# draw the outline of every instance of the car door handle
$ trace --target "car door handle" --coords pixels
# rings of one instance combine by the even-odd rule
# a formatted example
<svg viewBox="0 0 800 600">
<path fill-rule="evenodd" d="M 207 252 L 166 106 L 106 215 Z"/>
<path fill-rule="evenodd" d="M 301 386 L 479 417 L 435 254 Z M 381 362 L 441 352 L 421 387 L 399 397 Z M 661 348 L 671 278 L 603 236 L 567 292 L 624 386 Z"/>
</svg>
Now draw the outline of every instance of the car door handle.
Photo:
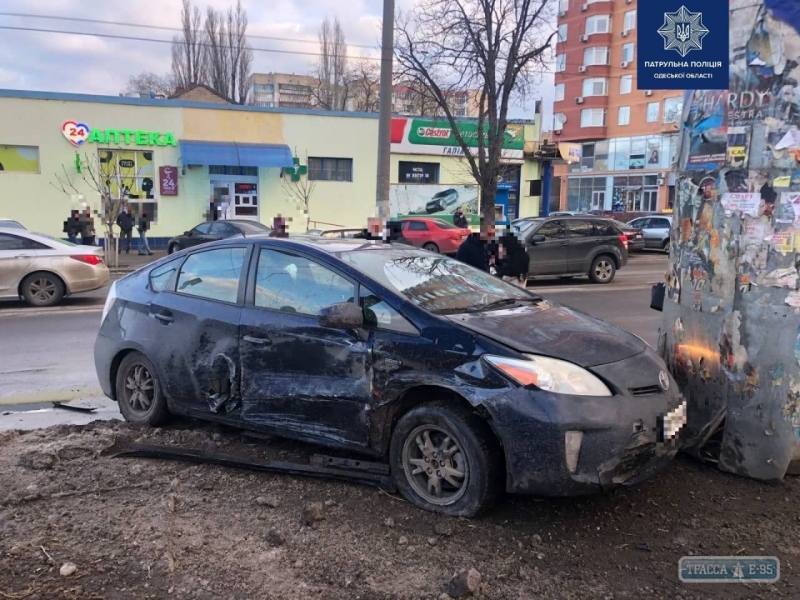
<svg viewBox="0 0 800 600">
<path fill-rule="evenodd" d="M 243 340 L 247 342 L 259 345 L 263 345 L 267 346 L 272 344 L 271 340 L 267 338 L 256 337 L 248 335 L 243 336 Z"/>
<path fill-rule="evenodd" d="M 169 314 L 158 313 L 153 315 L 154 318 L 164 323 L 170 323 L 174 322 L 174 318 L 173 316 Z"/>
<path fill-rule="evenodd" d="M 34 255 L 28 254 L 19 254 L 21 255 L 17 255 L 13 258 L 18 259 L 34 258 Z"/>
</svg>

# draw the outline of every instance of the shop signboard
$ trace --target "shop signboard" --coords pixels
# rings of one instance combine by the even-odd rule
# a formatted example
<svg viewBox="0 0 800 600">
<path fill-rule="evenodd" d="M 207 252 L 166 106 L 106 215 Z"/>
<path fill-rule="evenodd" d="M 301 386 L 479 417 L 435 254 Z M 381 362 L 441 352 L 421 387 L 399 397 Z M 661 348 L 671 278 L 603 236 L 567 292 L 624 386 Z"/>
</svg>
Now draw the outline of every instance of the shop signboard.
<svg viewBox="0 0 800 600">
<path fill-rule="evenodd" d="M 414 184 L 395 184 L 390 186 L 390 205 L 391 215 L 398 218 L 414 216 L 440 218 L 452 223 L 454 214 L 457 208 L 461 207 L 464 214 L 472 225 L 479 225 L 479 191 L 477 185 L 436 185 Z"/>
<path fill-rule="evenodd" d="M 402 154 L 418 154 L 444 156 L 463 156 L 464 152 L 458 142 L 448 121 L 444 119 L 416 118 L 393 118 L 391 128 L 392 152 Z M 506 129 L 501 154 L 502 159 L 521 161 L 523 157 L 524 141 L 524 130 L 521 124 L 510 124 Z M 464 121 L 459 123 L 458 130 L 469 148 L 478 148 L 478 122 Z"/>
<path fill-rule="evenodd" d="M 165 132 L 145 130 L 115 129 L 94 129 L 84 122 L 70 120 L 63 123 L 61 129 L 63 135 L 74 147 L 79 147 L 86 143 L 124 145 L 149 146 L 177 146 L 177 140 L 172 132 Z"/>
<path fill-rule="evenodd" d="M 178 172 L 176 167 L 170 166 L 161 166 L 159 169 L 160 194 L 163 196 L 178 196 Z"/>
</svg>

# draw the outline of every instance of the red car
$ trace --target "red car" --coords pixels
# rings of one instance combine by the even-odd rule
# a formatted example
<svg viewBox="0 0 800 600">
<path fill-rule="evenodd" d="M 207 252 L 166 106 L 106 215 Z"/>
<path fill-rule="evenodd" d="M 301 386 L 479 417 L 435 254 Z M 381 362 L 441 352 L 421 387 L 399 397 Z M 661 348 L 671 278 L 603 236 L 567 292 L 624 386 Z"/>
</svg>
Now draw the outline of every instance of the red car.
<svg viewBox="0 0 800 600">
<path fill-rule="evenodd" d="M 436 218 L 409 218 L 401 220 L 403 237 L 411 244 L 429 251 L 445 254 L 455 254 L 461 244 L 471 233 L 470 229 L 460 228 L 442 219 Z"/>
</svg>

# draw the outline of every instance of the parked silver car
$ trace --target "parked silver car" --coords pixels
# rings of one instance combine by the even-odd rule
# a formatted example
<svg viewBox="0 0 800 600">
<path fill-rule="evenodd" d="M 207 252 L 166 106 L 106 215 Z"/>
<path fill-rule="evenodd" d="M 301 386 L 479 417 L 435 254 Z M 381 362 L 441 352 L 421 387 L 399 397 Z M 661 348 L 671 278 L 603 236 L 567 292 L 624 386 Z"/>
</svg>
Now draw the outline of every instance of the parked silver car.
<svg viewBox="0 0 800 600">
<path fill-rule="evenodd" d="M 640 217 L 629 222 L 629 225 L 643 231 L 645 248 L 659 249 L 668 253 L 670 242 L 670 231 L 672 224 L 672 215 L 653 215 L 651 216 Z"/>
</svg>

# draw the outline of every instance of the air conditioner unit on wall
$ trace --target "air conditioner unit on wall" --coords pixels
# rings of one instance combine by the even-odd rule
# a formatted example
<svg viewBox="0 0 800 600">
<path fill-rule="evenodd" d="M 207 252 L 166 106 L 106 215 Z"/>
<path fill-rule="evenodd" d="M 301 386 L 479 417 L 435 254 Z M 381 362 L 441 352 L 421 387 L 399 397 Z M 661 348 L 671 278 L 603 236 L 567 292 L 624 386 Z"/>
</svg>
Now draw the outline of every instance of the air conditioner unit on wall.
<svg viewBox="0 0 800 600">
<path fill-rule="evenodd" d="M 626 0 L 626 4 L 632 4 L 633 2 L 633 0 Z"/>
<path fill-rule="evenodd" d="M 584 4 L 582 5 L 581 6 L 581 11 L 585 11 L 584 12 L 588 10 L 588 4 Z"/>
<path fill-rule="evenodd" d="M 624 61 L 622 62 L 621 63 L 621 68 L 623 69 L 627 69 L 629 65 L 629 61 Z"/>
<path fill-rule="evenodd" d="M 578 72 L 580 73 L 584 73 L 587 71 L 587 67 L 585 66 L 581 66 L 578 68 Z"/>
<path fill-rule="evenodd" d="M 580 41 L 583 42 L 588 42 L 589 40 L 589 36 L 587 35 L 581 35 L 580 37 Z"/>
<path fill-rule="evenodd" d="M 664 185 L 665 181 L 663 178 L 659 178 L 658 180 L 657 178 L 657 185 L 662 186 L 660 185 Z"/>
<path fill-rule="evenodd" d="M 584 102 L 584 98 L 582 97 L 576 97 L 576 104 L 583 104 Z"/>
<path fill-rule="evenodd" d="M 653 91 L 652 90 L 648 90 L 646 91 L 645 92 L 645 96 L 649 97 L 653 95 Z"/>
<path fill-rule="evenodd" d="M 554 134 L 557 135 L 561 135 L 562 133 L 562 129 L 556 129 L 555 131 L 554 129 Z"/>
<path fill-rule="evenodd" d="M 623 30 L 621 33 L 621 37 L 628 37 L 629 33 L 629 31 L 627 30 Z"/>
</svg>

